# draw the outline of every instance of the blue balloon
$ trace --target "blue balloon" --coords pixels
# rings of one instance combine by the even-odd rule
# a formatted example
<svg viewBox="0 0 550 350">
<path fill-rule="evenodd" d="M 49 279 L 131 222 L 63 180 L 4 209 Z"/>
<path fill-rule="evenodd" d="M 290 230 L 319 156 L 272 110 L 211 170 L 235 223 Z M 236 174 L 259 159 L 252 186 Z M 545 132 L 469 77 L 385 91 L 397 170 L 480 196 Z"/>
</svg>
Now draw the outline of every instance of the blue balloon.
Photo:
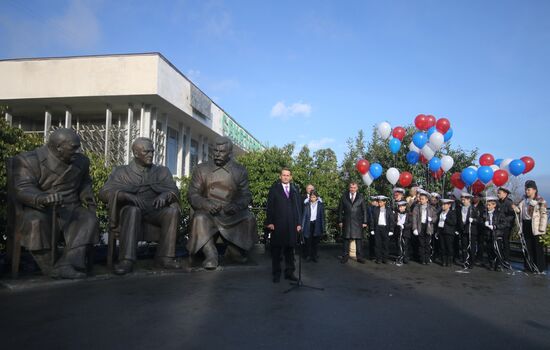
<svg viewBox="0 0 550 350">
<path fill-rule="evenodd" d="M 464 168 L 461 174 L 461 178 L 466 185 L 471 186 L 477 179 L 477 171 L 471 168 Z"/>
<path fill-rule="evenodd" d="M 375 179 L 379 178 L 382 174 L 383 170 L 382 166 L 378 163 L 374 163 L 370 165 L 369 173 L 370 173 L 373 179 Z"/>
<path fill-rule="evenodd" d="M 477 175 L 478 179 L 484 184 L 488 183 L 492 180 L 494 171 L 493 170 L 490 166 L 482 166 L 478 168 Z"/>
<path fill-rule="evenodd" d="M 441 162 L 440 158 L 434 156 L 429 162 L 429 169 L 434 172 L 438 171 L 439 170 L 441 166 Z"/>
<path fill-rule="evenodd" d="M 509 166 L 509 170 L 512 175 L 517 176 L 521 174 L 522 174 L 526 167 L 526 165 L 524 161 L 520 159 L 517 159 L 510 162 Z"/>
<path fill-rule="evenodd" d="M 422 132 L 418 132 L 413 135 L 413 141 L 414 145 L 421 149 L 425 146 L 428 141 L 428 138 L 426 134 Z"/>
<path fill-rule="evenodd" d="M 435 126 L 432 126 L 432 127 L 428 129 L 427 134 L 428 140 L 432 134 L 437 131 Z"/>
<path fill-rule="evenodd" d="M 451 128 L 449 128 L 447 132 L 444 135 L 444 142 L 447 142 L 452 138 L 453 134 L 453 129 Z"/>
<path fill-rule="evenodd" d="M 412 151 L 409 151 L 406 156 L 406 158 L 409 164 L 413 165 L 417 164 L 420 158 L 420 154 L 416 152 Z"/>
<path fill-rule="evenodd" d="M 389 147 L 390 151 L 394 154 L 397 154 L 401 146 L 401 142 L 400 140 L 396 138 L 392 138 L 389 142 Z"/>
<path fill-rule="evenodd" d="M 499 168 L 503 160 L 502 158 L 498 158 L 500 159 L 496 159 L 494 162 L 494 164 L 498 166 Z"/>
</svg>

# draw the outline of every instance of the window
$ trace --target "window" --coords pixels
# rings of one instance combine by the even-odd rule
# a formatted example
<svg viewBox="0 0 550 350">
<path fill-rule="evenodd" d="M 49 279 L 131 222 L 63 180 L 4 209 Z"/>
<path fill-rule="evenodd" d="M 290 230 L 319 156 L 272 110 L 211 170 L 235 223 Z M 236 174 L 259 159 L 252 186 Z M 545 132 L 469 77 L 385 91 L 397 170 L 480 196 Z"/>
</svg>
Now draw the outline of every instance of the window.
<svg viewBox="0 0 550 350">
<path fill-rule="evenodd" d="M 169 169 L 173 175 L 177 175 L 177 166 L 178 144 L 178 131 L 169 127 L 168 127 L 167 131 L 168 133 L 167 137 L 166 154 L 167 159 L 166 160 L 166 164 Z"/>
</svg>

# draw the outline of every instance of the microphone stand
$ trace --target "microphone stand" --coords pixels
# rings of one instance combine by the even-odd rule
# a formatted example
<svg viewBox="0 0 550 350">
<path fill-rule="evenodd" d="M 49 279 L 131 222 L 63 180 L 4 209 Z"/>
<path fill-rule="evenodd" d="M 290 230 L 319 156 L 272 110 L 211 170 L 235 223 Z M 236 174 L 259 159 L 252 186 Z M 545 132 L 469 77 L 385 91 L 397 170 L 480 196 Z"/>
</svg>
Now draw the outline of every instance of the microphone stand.
<svg viewBox="0 0 550 350">
<path fill-rule="evenodd" d="M 304 238 L 302 234 L 302 232 L 298 232 L 298 242 L 299 252 L 298 257 L 299 255 L 298 268 L 298 281 L 294 282 L 290 282 L 291 287 L 283 292 L 286 294 L 290 292 L 295 290 L 299 290 L 301 288 L 306 288 L 315 290 L 324 291 L 324 288 L 316 287 L 304 284 L 302 281 L 302 251 L 304 244 Z"/>
</svg>

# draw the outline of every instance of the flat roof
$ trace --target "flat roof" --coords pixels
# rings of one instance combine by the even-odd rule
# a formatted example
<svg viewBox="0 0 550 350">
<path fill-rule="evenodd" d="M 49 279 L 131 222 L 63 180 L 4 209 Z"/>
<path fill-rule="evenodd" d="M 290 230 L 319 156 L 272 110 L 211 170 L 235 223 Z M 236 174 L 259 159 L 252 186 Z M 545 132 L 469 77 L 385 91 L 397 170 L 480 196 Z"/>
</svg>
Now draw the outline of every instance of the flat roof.
<svg viewBox="0 0 550 350">
<path fill-rule="evenodd" d="M 140 56 L 158 56 L 168 64 L 172 68 L 192 85 L 202 93 L 216 106 L 225 114 L 231 118 L 235 123 L 245 131 L 259 143 L 263 146 L 263 144 L 244 127 L 211 98 L 190 79 L 183 73 L 160 52 L 139 52 L 137 53 L 127 53 L 105 54 L 78 55 L 66 56 L 31 57 L 25 58 L 20 58 L 0 59 L 0 62 L 27 61 L 55 60 L 66 59 L 92 58 L 97 57 L 97 58 L 108 57 L 117 57 Z"/>
</svg>

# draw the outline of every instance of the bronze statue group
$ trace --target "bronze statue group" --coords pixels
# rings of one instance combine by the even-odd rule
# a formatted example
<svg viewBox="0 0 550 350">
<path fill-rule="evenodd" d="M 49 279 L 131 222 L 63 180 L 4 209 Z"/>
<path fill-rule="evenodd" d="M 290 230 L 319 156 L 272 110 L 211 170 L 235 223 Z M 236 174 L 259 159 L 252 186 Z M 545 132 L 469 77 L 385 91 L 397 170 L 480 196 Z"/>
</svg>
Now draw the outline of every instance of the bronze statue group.
<svg viewBox="0 0 550 350">
<path fill-rule="evenodd" d="M 89 253 L 99 241 L 99 228 L 88 158 L 80 152 L 81 145 L 79 137 L 72 129 L 58 129 L 50 135 L 47 144 L 32 151 L 19 154 L 10 161 L 8 194 L 13 208 L 11 241 L 19 241 L 32 255 L 42 272 L 54 278 L 77 279 L 86 278 L 91 259 Z M 129 164 L 116 167 L 99 192 L 99 199 L 108 206 L 109 234 L 119 240 L 118 262 L 112 272 L 122 275 L 132 272 L 137 258 L 136 250 L 139 241 L 157 241 L 155 265 L 164 269 L 182 269 L 181 261 L 175 259 L 176 238 L 180 221 L 180 192 L 168 167 L 153 164 L 154 148 L 152 140 L 140 136 L 132 144 L 133 159 Z M 227 246 L 226 255 L 240 262 L 246 261 L 246 254 L 257 240 L 256 220 L 248 208 L 251 199 L 246 169 L 232 159 L 232 143 L 228 138 L 220 137 L 216 141 L 212 160 L 198 165 L 194 169 L 188 193 L 188 199 L 193 209 L 190 237 L 186 246 L 191 255 L 204 254 L 203 267 L 214 270 L 218 265 L 217 241 L 222 240 Z M 61 236 L 65 243 L 62 256 L 56 259 L 55 253 Z"/>
<path fill-rule="evenodd" d="M 382 196 L 370 197 L 370 204 L 358 191 L 358 183 L 352 183 L 340 199 L 337 216 L 344 247 L 340 262 L 347 263 L 350 257 L 350 248 L 354 240 L 357 263 L 364 263 L 363 238 L 366 231 L 368 237 L 369 257 L 377 263 L 388 263 L 391 249 L 395 247 L 396 264 L 407 264 L 412 258 L 423 264 L 439 261 L 443 266 L 460 265 L 470 269 L 479 264 L 495 270 L 510 269 L 510 237 L 513 225 L 518 226 L 526 267 L 529 271 L 544 273 L 545 259 L 542 243 L 537 238 L 546 232 L 547 218 L 546 203 L 539 195 L 534 181 L 526 181 L 525 197 L 515 205 L 509 198 L 510 191 L 502 186 L 498 191 L 498 197 L 486 197 L 483 202 L 465 191 L 458 200 L 444 199 L 415 187 L 405 200 L 405 189 L 396 188 L 392 199 Z M 8 169 L 8 192 L 13 214 L 10 237 L 29 251 L 44 274 L 57 278 L 77 279 L 86 277 L 91 263 L 90 252 L 99 239 L 99 228 L 88 158 L 79 152 L 81 146 L 79 136 L 72 129 L 58 129 L 51 134 L 47 144 L 32 151 L 22 153 L 13 158 Z M 114 274 L 124 275 L 133 271 L 137 257 L 136 250 L 139 241 L 158 241 L 154 263 L 163 269 L 182 269 L 182 262 L 175 258 L 176 238 L 181 216 L 179 190 L 168 167 L 153 164 L 155 148 L 151 139 L 139 137 L 134 141 L 131 148 L 133 159 L 129 164 L 116 167 L 99 192 L 99 199 L 108 205 L 109 235 L 119 240 L 118 262 L 113 269 Z M 218 243 L 226 246 L 224 258 L 243 263 L 247 261 L 249 252 L 258 240 L 256 220 L 249 208 L 252 199 L 246 169 L 232 158 L 232 141 L 224 136 L 215 140 L 212 159 L 194 167 L 187 195 L 192 210 L 187 248 L 192 258 L 203 256 L 202 265 L 207 270 L 217 269 L 219 262 Z M 324 202 L 310 184 L 304 198 L 292 183 L 291 169 L 283 168 L 268 193 L 265 226 L 268 231 L 271 250 L 273 283 L 279 282 L 282 274 L 281 259 L 285 260 L 284 278 L 295 281 L 295 247 L 299 242 L 304 259 L 317 263 L 319 243 L 326 226 Z M 56 259 L 55 253 L 61 236 L 65 243 L 62 256 Z"/>
</svg>

